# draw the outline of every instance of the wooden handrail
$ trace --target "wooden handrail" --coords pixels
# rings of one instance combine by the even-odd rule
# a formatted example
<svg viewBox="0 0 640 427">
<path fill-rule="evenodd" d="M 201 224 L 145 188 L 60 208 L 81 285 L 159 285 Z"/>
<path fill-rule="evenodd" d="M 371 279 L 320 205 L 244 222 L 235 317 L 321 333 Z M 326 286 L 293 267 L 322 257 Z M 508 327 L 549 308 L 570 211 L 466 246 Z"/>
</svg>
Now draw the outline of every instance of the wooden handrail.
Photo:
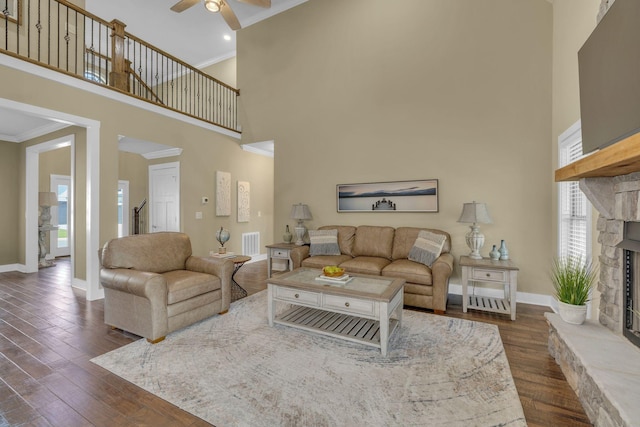
<svg viewBox="0 0 640 427">
<path fill-rule="evenodd" d="M 25 6 L 22 11 L 27 11 L 22 28 L 6 26 L 4 33 L 5 40 L 0 52 L 97 85 L 126 94 L 133 97 L 217 126 L 224 129 L 239 133 L 237 98 L 240 91 L 125 31 L 125 24 L 116 20 L 109 22 L 66 0 L 47 0 L 58 7 L 43 10 L 44 17 L 40 17 L 40 0 L 20 0 Z M 47 14 L 58 13 L 53 21 Z M 57 48 L 52 50 L 52 43 Z"/>
<path fill-rule="evenodd" d="M 206 78 L 214 81 L 218 84 L 232 91 L 236 92 L 236 95 L 240 95 L 240 90 L 229 85 L 197 69 L 183 61 L 157 47 L 154 46 L 142 40 L 135 36 L 125 32 L 126 37 L 138 43 L 143 45 L 148 48 L 156 51 L 160 53 L 173 61 L 182 65 L 190 71 Z"/>
</svg>

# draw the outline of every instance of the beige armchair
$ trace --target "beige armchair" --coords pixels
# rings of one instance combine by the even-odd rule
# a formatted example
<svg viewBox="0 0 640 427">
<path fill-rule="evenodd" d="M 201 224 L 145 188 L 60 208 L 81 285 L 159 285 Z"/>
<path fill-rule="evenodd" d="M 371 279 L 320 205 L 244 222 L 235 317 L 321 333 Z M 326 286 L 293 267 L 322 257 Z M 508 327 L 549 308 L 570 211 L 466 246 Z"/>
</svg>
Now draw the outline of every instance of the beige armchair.
<svg viewBox="0 0 640 427">
<path fill-rule="evenodd" d="M 223 314 L 229 310 L 231 294 L 230 289 L 234 263 L 227 259 L 217 259 L 192 256 L 191 241 L 186 234 L 173 232 L 162 232 L 130 236 L 111 240 L 104 245 L 101 255 L 100 281 L 105 291 L 104 311 L 106 324 L 145 337 L 151 343 L 162 341 L 168 333 L 182 328 L 218 313 Z"/>
</svg>

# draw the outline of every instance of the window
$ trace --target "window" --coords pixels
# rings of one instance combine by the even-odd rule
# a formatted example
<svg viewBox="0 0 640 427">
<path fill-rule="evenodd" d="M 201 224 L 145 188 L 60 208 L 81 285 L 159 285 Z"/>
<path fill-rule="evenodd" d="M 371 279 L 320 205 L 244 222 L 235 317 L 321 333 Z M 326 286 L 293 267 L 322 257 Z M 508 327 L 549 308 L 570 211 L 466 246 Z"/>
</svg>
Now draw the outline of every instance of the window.
<svg viewBox="0 0 640 427">
<path fill-rule="evenodd" d="M 583 192 L 580 190 L 578 181 L 559 183 L 558 198 L 559 220 L 558 253 L 559 257 L 570 256 L 579 257 L 583 259 L 591 259 L 591 206 Z M 559 168 L 567 165 L 583 157 L 582 151 L 581 124 L 579 120 L 560 136 L 558 142 L 559 154 L 558 158 Z"/>
</svg>

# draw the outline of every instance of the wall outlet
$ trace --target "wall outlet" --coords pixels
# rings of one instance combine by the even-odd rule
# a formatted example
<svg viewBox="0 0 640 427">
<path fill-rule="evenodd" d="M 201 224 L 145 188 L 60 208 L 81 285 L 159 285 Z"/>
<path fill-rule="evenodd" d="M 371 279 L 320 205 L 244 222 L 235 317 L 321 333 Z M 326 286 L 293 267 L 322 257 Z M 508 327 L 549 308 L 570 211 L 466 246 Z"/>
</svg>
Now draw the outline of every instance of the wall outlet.
<svg viewBox="0 0 640 427">
<path fill-rule="evenodd" d="M 195 215 L 195 219 L 202 219 L 203 217 L 203 213 L 201 212 L 196 212 Z"/>
</svg>

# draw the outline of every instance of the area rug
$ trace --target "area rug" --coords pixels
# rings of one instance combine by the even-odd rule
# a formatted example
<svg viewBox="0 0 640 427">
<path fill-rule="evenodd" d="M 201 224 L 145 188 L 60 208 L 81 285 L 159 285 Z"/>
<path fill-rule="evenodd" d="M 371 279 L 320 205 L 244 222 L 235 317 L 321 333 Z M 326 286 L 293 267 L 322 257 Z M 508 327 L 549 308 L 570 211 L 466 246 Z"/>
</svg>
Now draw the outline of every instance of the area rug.
<svg viewBox="0 0 640 427">
<path fill-rule="evenodd" d="M 387 357 L 383 357 L 378 349 L 336 338 L 322 336 L 281 325 L 269 327 L 267 321 L 267 292 L 263 291 L 234 303 L 227 314 L 215 316 L 169 335 L 164 342 L 152 345 L 143 339 L 93 359 L 94 363 L 218 427 L 239 426 L 527 426 L 497 326 L 407 310 L 403 312 L 403 325 L 392 337 Z"/>
</svg>

